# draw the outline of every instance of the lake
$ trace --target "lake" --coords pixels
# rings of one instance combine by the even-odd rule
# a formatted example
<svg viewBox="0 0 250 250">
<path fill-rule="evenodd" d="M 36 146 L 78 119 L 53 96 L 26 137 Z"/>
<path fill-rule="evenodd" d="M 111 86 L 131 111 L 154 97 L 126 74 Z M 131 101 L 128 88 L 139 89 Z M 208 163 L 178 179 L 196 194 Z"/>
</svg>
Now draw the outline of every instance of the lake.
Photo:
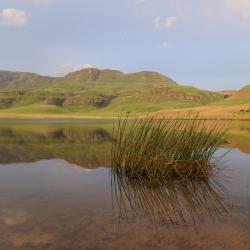
<svg viewBox="0 0 250 250">
<path fill-rule="evenodd" d="M 224 158 L 217 174 L 208 180 L 198 181 L 169 182 L 160 187 L 149 188 L 135 183 L 125 186 L 112 182 L 110 171 L 110 153 L 112 137 L 112 124 L 107 121 L 75 121 L 71 120 L 57 121 L 31 121 L 1 120 L 0 126 L 0 249 L 128 249 L 250 249 L 250 122 L 234 122 L 229 135 L 220 153 L 228 152 Z"/>
</svg>

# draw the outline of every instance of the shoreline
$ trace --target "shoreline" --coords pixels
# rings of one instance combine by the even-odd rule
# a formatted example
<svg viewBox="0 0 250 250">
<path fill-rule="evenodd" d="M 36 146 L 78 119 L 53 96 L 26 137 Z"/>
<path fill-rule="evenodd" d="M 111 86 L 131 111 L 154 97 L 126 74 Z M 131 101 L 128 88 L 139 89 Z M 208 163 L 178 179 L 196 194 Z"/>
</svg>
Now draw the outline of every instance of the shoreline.
<svg viewBox="0 0 250 250">
<path fill-rule="evenodd" d="M 0 114 L 0 124 L 2 123 L 14 121 L 12 122 L 23 122 L 21 121 L 28 122 L 28 121 L 35 122 L 57 122 L 61 123 L 62 122 L 91 123 L 108 123 L 117 121 L 118 117 L 114 116 L 110 117 L 100 116 L 87 116 L 61 115 L 39 115 L 36 114 L 32 115 L 21 115 L 1 116 Z M 219 118 L 206 117 L 200 116 L 198 119 L 206 120 L 211 121 L 227 121 L 244 122 L 242 121 L 250 122 L 250 118 L 235 118 L 217 117 Z M 196 119 L 191 116 L 189 118 L 185 118 L 185 114 L 184 116 L 173 117 L 171 114 L 168 118 L 168 116 L 162 116 L 162 117 L 158 115 L 158 118 L 161 119 L 174 120 L 178 119 L 185 120 L 191 120 Z M 145 115 L 140 115 L 141 118 L 145 117 Z"/>
<path fill-rule="evenodd" d="M 128 113 L 131 119 L 134 117 L 139 118 L 143 118 L 147 117 L 154 116 L 159 119 L 191 119 L 198 118 L 206 120 L 214 120 L 237 121 L 250 121 L 250 104 L 234 105 L 205 105 L 196 107 L 186 108 L 182 108 L 162 109 L 158 111 L 146 112 L 132 111 Z M 55 113 L 32 111 L 16 112 L 13 110 L 6 110 L 0 110 L 0 120 L 59 120 L 68 120 L 83 121 L 87 122 L 91 121 L 95 122 L 102 121 L 112 121 L 116 120 L 123 112 L 124 116 L 127 112 L 120 110 L 111 111 L 107 112 L 107 110 L 99 110 L 99 112 L 88 112 L 84 113 L 84 111 L 77 113 L 72 112 L 66 113 Z"/>
</svg>

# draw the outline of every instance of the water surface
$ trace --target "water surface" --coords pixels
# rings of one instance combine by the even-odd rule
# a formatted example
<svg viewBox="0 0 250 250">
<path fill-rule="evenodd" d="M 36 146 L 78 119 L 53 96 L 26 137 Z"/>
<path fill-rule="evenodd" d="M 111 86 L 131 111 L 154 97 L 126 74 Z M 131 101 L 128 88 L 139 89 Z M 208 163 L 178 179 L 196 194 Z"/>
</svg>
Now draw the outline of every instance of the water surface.
<svg viewBox="0 0 250 250">
<path fill-rule="evenodd" d="M 180 183 L 173 182 L 157 188 L 150 188 L 134 183 L 130 183 L 124 186 L 112 183 L 109 168 L 112 125 L 107 122 L 92 123 L 88 122 L 74 123 L 70 121 L 53 123 L 41 122 L 19 122 L 13 121 L 0 123 L 0 249 L 184 249 L 250 249 L 250 123 L 235 123 L 222 151 L 231 149 L 218 176 L 204 181 Z"/>
</svg>

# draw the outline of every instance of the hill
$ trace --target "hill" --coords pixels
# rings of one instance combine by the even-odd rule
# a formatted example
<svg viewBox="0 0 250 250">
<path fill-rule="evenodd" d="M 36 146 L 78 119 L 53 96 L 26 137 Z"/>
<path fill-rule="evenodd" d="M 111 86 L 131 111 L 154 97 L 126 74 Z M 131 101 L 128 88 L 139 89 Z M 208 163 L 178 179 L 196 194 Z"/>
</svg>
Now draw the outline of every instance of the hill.
<svg viewBox="0 0 250 250">
<path fill-rule="evenodd" d="M 182 108 L 199 106 L 223 99 L 222 95 L 217 93 L 198 89 L 190 86 L 185 86 L 179 85 L 172 79 L 156 72 L 145 71 L 134 73 L 124 73 L 119 71 L 107 69 L 103 70 L 91 68 L 92 69 L 85 69 L 70 73 L 64 77 L 50 77 L 29 73 L 24 73 L 5 71 L 0 71 L 0 114 L 11 114 L 20 115 L 24 114 L 51 115 L 63 115 L 67 116 L 72 114 L 82 116 L 114 116 L 122 110 L 137 112 L 141 114 L 169 108 Z"/>
<path fill-rule="evenodd" d="M 49 86 L 50 84 L 54 79 L 51 77 L 47 77 L 41 76 L 37 74 L 31 73 L 17 72 L 5 71 L 1 71 L 0 69 L 0 89 L 13 89 L 17 90 L 18 89 L 22 89 L 44 87 Z"/>
<path fill-rule="evenodd" d="M 232 96 L 237 93 L 237 91 L 235 90 L 222 90 L 224 91 L 219 91 L 218 93 L 224 96 L 225 100 L 227 98 L 233 97 Z"/>
<path fill-rule="evenodd" d="M 231 99 L 249 99 L 250 101 L 250 85 L 248 85 L 244 87 L 243 88 L 232 95 Z"/>
<path fill-rule="evenodd" d="M 159 115 L 166 118 L 182 117 L 189 114 L 197 115 L 198 112 L 200 116 L 209 119 L 223 119 L 246 120 L 250 120 L 250 84 L 237 91 L 229 92 L 220 92 L 225 97 L 225 94 L 227 94 L 227 97 L 223 99 L 219 101 L 213 102 L 209 104 L 198 107 L 195 107 L 183 109 L 166 109 L 159 111 Z M 228 93 L 230 96 L 228 97 Z"/>
</svg>

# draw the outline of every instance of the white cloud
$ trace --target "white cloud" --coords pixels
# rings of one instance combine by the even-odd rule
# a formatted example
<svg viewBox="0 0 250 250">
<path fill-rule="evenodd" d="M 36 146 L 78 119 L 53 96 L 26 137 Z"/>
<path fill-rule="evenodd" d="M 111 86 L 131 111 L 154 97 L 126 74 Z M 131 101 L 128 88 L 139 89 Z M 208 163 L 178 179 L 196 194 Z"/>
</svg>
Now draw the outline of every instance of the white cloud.
<svg viewBox="0 0 250 250">
<path fill-rule="evenodd" d="M 27 23 L 28 19 L 28 18 L 26 14 L 23 10 L 19 10 L 12 8 L 7 8 L 0 11 L 0 23 L 1 25 L 12 26 L 23 26 Z"/>
<path fill-rule="evenodd" d="M 159 29 L 160 27 L 161 18 L 162 17 L 159 16 L 155 17 L 153 21 L 154 21 L 154 27 L 155 29 Z"/>
<path fill-rule="evenodd" d="M 91 68 L 95 68 L 95 66 L 90 64 L 85 64 L 76 66 L 72 64 L 68 63 L 69 64 L 65 64 L 60 67 L 57 72 L 57 75 L 61 75 L 63 76 L 71 72 L 73 72 L 83 69 Z"/>
<path fill-rule="evenodd" d="M 159 46 L 159 48 L 166 49 L 174 48 L 173 47 L 173 45 L 166 42 L 162 42 Z"/>
<path fill-rule="evenodd" d="M 178 18 L 171 16 L 173 17 L 167 17 L 165 20 L 165 26 L 166 28 L 170 28 L 176 23 L 177 19 Z"/>
</svg>

